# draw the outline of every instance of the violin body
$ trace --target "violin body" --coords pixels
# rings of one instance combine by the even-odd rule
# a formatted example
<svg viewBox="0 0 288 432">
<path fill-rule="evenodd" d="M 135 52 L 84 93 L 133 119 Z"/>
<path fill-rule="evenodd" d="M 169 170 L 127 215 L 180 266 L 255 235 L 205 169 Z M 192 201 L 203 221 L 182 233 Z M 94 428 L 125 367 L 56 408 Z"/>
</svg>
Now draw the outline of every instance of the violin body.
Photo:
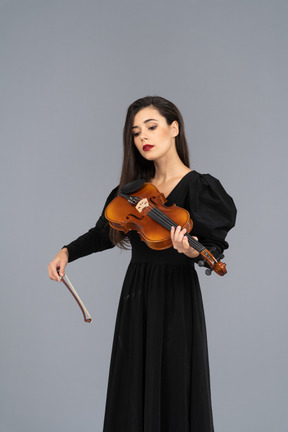
<svg viewBox="0 0 288 432">
<path fill-rule="evenodd" d="M 167 201 L 164 195 L 151 183 L 144 183 L 137 191 L 129 194 L 128 196 L 141 197 L 140 202 L 134 207 L 130 204 L 128 200 L 120 195 L 115 198 L 107 207 L 105 211 L 105 216 L 108 220 L 111 226 L 115 229 L 123 231 L 127 234 L 130 230 L 136 230 L 144 242 L 151 248 L 155 250 L 161 250 L 166 249 L 172 246 L 170 231 L 148 216 L 149 211 L 156 206 L 163 214 L 168 216 L 178 225 L 186 229 L 188 233 L 192 230 L 193 224 L 188 211 L 182 208 L 178 207 L 174 204 L 168 207 L 164 205 Z"/>
<path fill-rule="evenodd" d="M 180 226 L 187 231 L 186 235 L 190 246 L 197 250 L 206 263 L 210 268 L 206 269 L 206 274 L 210 274 L 213 269 L 218 275 L 222 276 L 227 273 L 226 264 L 219 261 L 205 247 L 189 234 L 192 229 L 193 225 L 189 212 L 184 209 L 173 204 L 172 206 L 164 206 L 167 201 L 164 195 L 151 183 L 145 183 L 144 180 L 137 180 L 126 185 L 122 188 L 120 194 L 112 200 L 105 210 L 105 216 L 112 228 L 123 231 L 127 233 L 132 230 L 136 230 L 139 234 L 142 240 L 151 248 L 155 250 L 162 250 L 172 247 L 171 233 L 171 226 L 175 227 Z M 203 261 L 200 262 L 204 265 Z"/>
</svg>

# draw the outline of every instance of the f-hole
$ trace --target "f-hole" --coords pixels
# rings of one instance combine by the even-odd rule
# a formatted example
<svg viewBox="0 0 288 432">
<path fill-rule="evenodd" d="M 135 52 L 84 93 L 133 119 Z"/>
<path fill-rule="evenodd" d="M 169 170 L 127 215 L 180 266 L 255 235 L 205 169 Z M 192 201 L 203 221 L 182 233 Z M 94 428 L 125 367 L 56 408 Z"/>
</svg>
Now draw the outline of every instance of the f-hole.
<svg viewBox="0 0 288 432">
<path fill-rule="evenodd" d="M 150 200 L 155 207 L 156 205 L 156 203 L 152 200 L 156 198 L 155 196 L 151 197 L 150 196 Z"/>
<path fill-rule="evenodd" d="M 145 216 L 139 217 L 133 214 L 128 214 L 126 217 L 126 218 L 128 221 L 130 217 L 133 218 L 137 219 L 138 220 L 142 220 L 144 217 Z"/>
</svg>

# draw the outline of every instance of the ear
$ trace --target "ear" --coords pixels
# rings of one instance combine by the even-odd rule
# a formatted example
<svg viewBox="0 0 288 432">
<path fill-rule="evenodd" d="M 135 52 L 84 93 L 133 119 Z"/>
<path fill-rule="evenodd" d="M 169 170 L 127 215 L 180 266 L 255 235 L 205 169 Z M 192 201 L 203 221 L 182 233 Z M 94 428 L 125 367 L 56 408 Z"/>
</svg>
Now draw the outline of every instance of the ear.
<svg viewBox="0 0 288 432">
<path fill-rule="evenodd" d="M 172 137 L 174 137 L 178 136 L 179 132 L 179 126 L 177 121 L 173 121 L 170 126 L 170 129 L 172 133 Z"/>
</svg>

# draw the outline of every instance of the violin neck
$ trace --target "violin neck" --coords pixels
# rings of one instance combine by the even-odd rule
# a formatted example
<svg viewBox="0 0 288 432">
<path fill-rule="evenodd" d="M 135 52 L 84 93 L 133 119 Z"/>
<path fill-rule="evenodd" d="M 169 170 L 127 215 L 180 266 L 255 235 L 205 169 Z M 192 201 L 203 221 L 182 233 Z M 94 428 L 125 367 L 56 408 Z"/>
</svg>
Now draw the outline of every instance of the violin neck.
<svg viewBox="0 0 288 432">
<path fill-rule="evenodd" d="M 188 234 L 186 234 L 186 235 L 188 239 L 189 245 L 194 248 L 194 249 L 200 253 L 204 251 L 206 249 L 203 245 L 190 235 Z"/>
<path fill-rule="evenodd" d="M 211 269 L 215 271 L 218 275 L 223 276 L 227 273 L 226 265 L 220 261 L 218 262 L 214 256 L 199 242 L 189 234 L 185 234 L 188 240 L 190 246 L 194 248 L 197 252 L 198 251 L 208 264 Z M 165 228 L 170 231 L 172 226 L 176 229 L 178 225 L 166 215 L 160 211 L 157 207 L 151 209 L 148 214 L 151 218 L 157 222 Z M 205 274 L 211 274 L 211 270 L 210 273 Z"/>
</svg>

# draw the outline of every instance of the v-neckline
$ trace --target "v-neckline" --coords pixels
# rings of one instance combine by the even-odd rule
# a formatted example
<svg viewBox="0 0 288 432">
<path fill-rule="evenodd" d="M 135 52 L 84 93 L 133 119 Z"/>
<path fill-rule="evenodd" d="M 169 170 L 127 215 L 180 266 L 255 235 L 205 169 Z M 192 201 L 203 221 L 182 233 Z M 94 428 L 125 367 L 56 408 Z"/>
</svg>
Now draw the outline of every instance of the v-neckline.
<svg viewBox="0 0 288 432">
<path fill-rule="evenodd" d="M 165 198 L 167 200 L 171 195 L 178 187 L 188 175 L 190 175 L 193 171 L 193 173 L 196 171 L 192 170 L 190 171 L 184 175 L 174 187 Z"/>
</svg>

